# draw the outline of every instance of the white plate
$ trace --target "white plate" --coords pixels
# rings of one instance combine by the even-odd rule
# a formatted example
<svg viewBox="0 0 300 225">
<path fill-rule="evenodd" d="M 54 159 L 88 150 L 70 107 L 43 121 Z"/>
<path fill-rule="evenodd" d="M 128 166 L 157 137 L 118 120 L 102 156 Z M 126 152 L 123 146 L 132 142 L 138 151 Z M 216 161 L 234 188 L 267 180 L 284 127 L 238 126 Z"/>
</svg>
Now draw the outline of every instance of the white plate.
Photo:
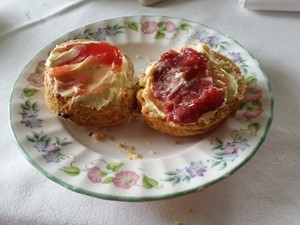
<svg viewBox="0 0 300 225">
<path fill-rule="evenodd" d="M 177 18 L 142 16 L 113 19 L 99 22 L 83 27 L 65 35 L 57 40 L 51 43 L 35 56 L 25 68 L 15 83 L 10 103 L 10 122 L 16 140 L 25 157 L 41 172 L 49 178 L 61 185 L 74 191 L 100 198 L 127 201 L 140 201 L 162 199 L 181 195 L 201 190 L 221 180 L 234 172 L 252 157 L 264 141 L 272 120 L 273 108 L 273 98 L 268 80 L 253 57 L 242 47 L 237 42 L 217 31 L 201 24 Z M 50 113 L 45 104 L 43 96 L 43 62 L 52 48 L 63 41 L 76 38 L 85 38 L 106 41 L 118 46 L 132 58 L 135 64 L 136 73 L 146 67 L 149 59 L 157 59 L 160 54 L 171 48 L 176 48 L 185 43 L 206 43 L 216 50 L 232 58 L 241 68 L 246 76 L 248 88 L 247 95 L 244 103 L 235 116 L 229 119 L 219 128 L 207 134 L 184 138 L 178 138 L 158 133 L 147 127 L 141 118 L 134 122 L 130 121 L 101 131 L 115 138 L 97 143 L 88 135 L 89 130 L 71 124 L 61 120 L 56 116 Z M 128 149 L 120 148 L 119 143 L 123 143 L 129 147 L 133 146 L 137 154 L 141 155 L 140 159 L 128 160 Z"/>
</svg>

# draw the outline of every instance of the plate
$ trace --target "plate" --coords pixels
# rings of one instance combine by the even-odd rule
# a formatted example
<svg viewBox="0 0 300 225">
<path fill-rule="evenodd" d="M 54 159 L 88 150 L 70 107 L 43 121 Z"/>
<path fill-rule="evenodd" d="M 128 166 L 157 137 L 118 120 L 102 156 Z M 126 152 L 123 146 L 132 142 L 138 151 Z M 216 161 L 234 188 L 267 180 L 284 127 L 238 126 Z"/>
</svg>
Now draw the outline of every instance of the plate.
<svg viewBox="0 0 300 225">
<path fill-rule="evenodd" d="M 36 55 L 23 70 L 16 82 L 13 89 L 10 102 L 10 121 L 12 130 L 18 145 L 29 162 L 43 174 L 57 183 L 71 190 L 98 198 L 123 201 L 143 201 L 169 198 L 201 190 L 219 181 L 235 172 L 253 156 L 264 141 L 272 121 L 273 109 L 273 99 L 270 85 L 268 79 L 250 53 L 234 40 L 216 30 L 201 24 L 183 19 L 158 16 L 136 16 L 118 18 L 99 22 L 82 27 L 65 35 L 51 43 Z M 231 58 L 242 70 L 246 77 L 247 87 L 245 100 L 235 115 L 227 120 L 221 127 L 209 133 L 190 137 L 181 138 L 173 137 L 151 130 L 139 116 L 134 116 L 123 124 L 95 131 L 76 126 L 60 119 L 49 111 L 44 102 L 43 75 L 44 63 L 50 51 L 55 45 L 67 40 L 80 38 L 89 39 L 109 42 L 118 46 L 134 61 L 136 74 L 146 67 L 149 61 L 158 58 L 160 54 L 172 48 L 176 48 L 186 43 L 205 43 L 215 50 Z M 98 142 L 94 137 L 103 138 Z"/>
</svg>

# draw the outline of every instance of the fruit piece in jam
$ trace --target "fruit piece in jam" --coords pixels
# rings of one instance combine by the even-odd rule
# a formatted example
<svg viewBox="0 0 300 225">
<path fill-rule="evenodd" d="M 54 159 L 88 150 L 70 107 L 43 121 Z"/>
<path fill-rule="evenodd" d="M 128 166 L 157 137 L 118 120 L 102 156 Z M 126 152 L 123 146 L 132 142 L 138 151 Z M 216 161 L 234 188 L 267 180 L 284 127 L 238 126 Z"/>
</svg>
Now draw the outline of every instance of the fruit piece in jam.
<svg viewBox="0 0 300 225">
<path fill-rule="evenodd" d="M 196 123 L 204 113 L 217 109 L 224 102 L 224 92 L 222 88 L 219 88 L 214 85 L 212 78 L 209 74 L 208 67 L 209 63 L 208 60 L 204 54 L 191 48 L 182 48 L 179 52 L 171 50 L 163 54 L 160 58 L 153 73 L 152 83 L 150 88 L 154 97 L 162 101 L 163 110 L 167 115 L 167 121 L 171 121 L 175 123 L 181 124 Z"/>
</svg>

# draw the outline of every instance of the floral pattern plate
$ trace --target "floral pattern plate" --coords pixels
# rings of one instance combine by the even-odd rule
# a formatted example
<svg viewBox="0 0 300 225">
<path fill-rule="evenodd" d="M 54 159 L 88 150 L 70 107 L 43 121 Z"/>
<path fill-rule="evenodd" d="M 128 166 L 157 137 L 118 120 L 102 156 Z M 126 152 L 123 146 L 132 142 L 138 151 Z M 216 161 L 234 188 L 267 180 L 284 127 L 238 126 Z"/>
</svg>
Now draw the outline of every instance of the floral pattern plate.
<svg viewBox="0 0 300 225">
<path fill-rule="evenodd" d="M 41 172 L 52 180 L 65 187 L 77 192 L 100 198 L 124 201 L 141 201 L 163 199 L 198 191 L 219 181 L 236 171 L 253 156 L 265 139 L 272 120 L 273 108 L 273 99 L 270 85 L 267 78 L 260 68 L 256 60 L 240 45 L 235 41 L 221 33 L 204 25 L 182 19 L 153 16 L 137 16 L 133 17 L 118 18 L 99 22 L 78 29 L 63 36 L 47 46 L 32 59 L 22 72 L 15 84 L 10 101 L 10 122 L 17 143 L 25 157 Z M 171 48 L 176 48 L 186 43 L 205 43 L 215 50 L 230 57 L 242 70 L 246 77 L 247 89 L 245 100 L 235 115 L 227 120 L 221 127 L 209 133 L 192 137 L 178 138 L 159 133 L 149 129 L 141 117 L 135 116 L 122 124 L 97 131 L 92 131 L 69 123 L 52 114 L 46 106 L 43 96 L 43 75 L 44 63 L 50 50 L 57 44 L 72 39 L 79 38 L 90 39 L 109 42 L 118 46 L 121 50 L 125 51 L 134 62 L 136 74 L 146 67 L 150 59 L 157 59 L 160 54 Z M 101 139 L 105 139 L 98 142 L 92 137 L 94 135 Z"/>
</svg>

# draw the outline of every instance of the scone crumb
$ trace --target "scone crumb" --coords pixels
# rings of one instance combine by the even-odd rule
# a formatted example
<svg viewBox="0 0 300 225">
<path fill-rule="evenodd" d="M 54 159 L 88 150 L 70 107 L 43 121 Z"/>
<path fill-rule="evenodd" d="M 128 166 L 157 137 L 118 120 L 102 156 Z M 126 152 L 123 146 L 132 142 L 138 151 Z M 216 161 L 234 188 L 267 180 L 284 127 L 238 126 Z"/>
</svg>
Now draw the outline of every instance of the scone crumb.
<svg viewBox="0 0 300 225">
<path fill-rule="evenodd" d="M 143 157 L 140 154 L 135 151 L 135 147 L 133 146 L 127 146 L 127 145 L 123 143 L 119 143 L 115 145 L 117 146 L 116 147 L 120 148 L 124 151 L 128 153 L 128 155 L 127 159 L 131 160 L 140 159 Z"/>
<path fill-rule="evenodd" d="M 140 159 L 142 158 L 140 154 L 135 151 L 135 147 L 134 146 L 130 146 L 128 149 L 128 155 L 129 153 L 128 158 L 129 160 Z"/>
<path fill-rule="evenodd" d="M 106 134 L 107 133 L 101 132 L 93 132 L 91 131 L 87 134 L 90 136 L 97 142 L 101 142 L 107 140 L 114 140 L 114 136 Z"/>
<path fill-rule="evenodd" d="M 188 208 L 189 212 L 192 213 L 193 211 L 193 209 L 192 208 Z"/>
<path fill-rule="evenodd" d="M 95 133 L 91 136 L 97 141 L 102 141 L 106 139 L 106 135 L 103 133 Z"/>
<path fill-rule="evenodd" d="M 126 148 L 125 144 L 121 143 L 117 143 L 116 146 L 116 147 L 120 148 L 124 148 L 122 149 Z"/>
<path fill-rule="evenodd" d="M 135 147 L 134 146 L 130 146 L 128 150 L 131 151 L 135 151 Z"/>
<path fill-rule="evenodd" d="M 132 149 L 130 150 L 129 148 L 128 152 L 129 154 L 128 158 L 129 160 L 140 159 L 142 158 L 140 154 L 134 151 L 136 150 Z"/>
<path fill-rule="evenodd" d="M 178 145 L 183 144 L 183 142 L 179 140 L 175 140 L 173 143 L 174 145 Z"/>
</svg>

